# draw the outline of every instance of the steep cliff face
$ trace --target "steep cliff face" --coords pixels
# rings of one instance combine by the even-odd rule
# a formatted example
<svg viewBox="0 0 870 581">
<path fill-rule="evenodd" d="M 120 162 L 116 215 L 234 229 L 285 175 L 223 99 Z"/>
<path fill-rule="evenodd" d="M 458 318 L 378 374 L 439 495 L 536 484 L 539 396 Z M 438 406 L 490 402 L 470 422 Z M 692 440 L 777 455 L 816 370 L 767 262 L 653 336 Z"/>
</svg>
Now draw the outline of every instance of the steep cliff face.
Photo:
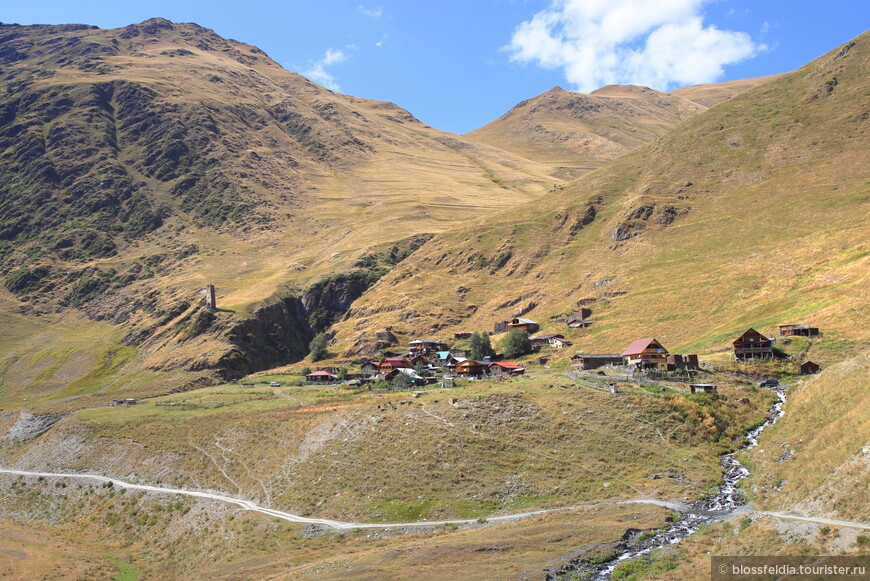
<svg viewBox="0 0 870 581">
<path fill-rule="evenodd" d="M 217 370 L 225 379 L 236 379 L 244 375 L 301 360 L 308 354 L 308 346 L 315 333 L 308 321 L 308 315 L 301 299 L 291 296 L 286 296 L 269 301 L 254 312 L 253 317 L 243 320 L 227 330 L 223 337 L 234 346 L 216 362 Z"/>
</svg>

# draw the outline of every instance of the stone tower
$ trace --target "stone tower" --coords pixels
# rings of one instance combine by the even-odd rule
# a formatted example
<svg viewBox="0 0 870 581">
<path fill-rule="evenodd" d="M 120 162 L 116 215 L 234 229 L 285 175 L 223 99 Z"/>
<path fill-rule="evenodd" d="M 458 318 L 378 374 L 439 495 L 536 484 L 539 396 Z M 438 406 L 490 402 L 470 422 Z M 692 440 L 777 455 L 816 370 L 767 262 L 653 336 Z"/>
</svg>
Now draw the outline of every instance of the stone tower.
<svg viewBox="0 0 870 581">
<path fill-rule="evenodd" d="M 207 284 L 205 291 L 206 295 L 206 304 L 207 308 L 213 310 L 217 309 L 215 292 L 215 288 L 213 284 Z"/>
</svg>

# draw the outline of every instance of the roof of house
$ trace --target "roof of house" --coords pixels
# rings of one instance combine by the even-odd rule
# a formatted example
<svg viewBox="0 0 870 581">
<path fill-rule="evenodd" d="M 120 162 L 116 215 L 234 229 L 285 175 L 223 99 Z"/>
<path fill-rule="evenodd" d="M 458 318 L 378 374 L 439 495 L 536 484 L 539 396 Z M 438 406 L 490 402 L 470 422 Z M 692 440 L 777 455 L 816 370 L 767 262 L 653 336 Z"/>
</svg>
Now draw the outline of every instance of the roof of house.
<svg viewBox="0 0 870 581">
<path fill-rule="evenodd" d="M 491 366 L 496 365 L 506 369 L 510 370 L 521 369 L 525 368 L 521 365 L 513 362 L 493 362 L 488 365 Z"/>
<path fill-rule="evenodd" d="M 522 318 L 516 317 L 518 318 L 512 319 L 524 324 L 533 324 L 537 325 L 538 324 L 534 321 L 529 319 Z"/>
<path fill-rule="evenodd" d="M 655 338 L 649 338 L 647 339 L 637 340 L 631 343 L 622 354 L 622 356 L 626 356 L 638 354 L 642 353 L 646 349 L 647 349 L 652 342 L 657 341 Z"/>
<path fill-rule="evenodd" d="M 609 358 L 622 358 L 623 356 L 619 354 L 580 354 L 578 353 L 571 357 L 574 358 L 586 359 Z"/>
<path fill-rule="evenodd" d="M 748 335 L 754 334 L 759 336 L 765 340 L 769 340 L 766 336 L 752 328 L 749 328 L 736 339 L 735 342 L 740 340 Z"/>
<path fill-rule="evenodd" d="M 442 344 L 444 343 L 441 341 L 425 339 L 419 339 L 411 341 L 408 344 Z"/>
<path fill-rule="evenodd" d="M 550 334 L 548 335 L 538 335 L 530 337 L 530 340 L 548 340 L 556 338 L 564 338 L 564 336 L 560 334 Z"/>
<path fill-rule="evenodd" d="M 384 358 L 379 364 L 387 363 L 393 366 L 405 365 L 409 367 L 413 367 L 413 362 L 409 358 L 405 357 L 400 357 L 396 358 Z"/>
<path fill-rule="evenodd" d="M 306 375 L 306 377 L 333 377 L 333 378 L 337 377 L 336 375 L 325 371 L 316 371 Z"/>
</svg>

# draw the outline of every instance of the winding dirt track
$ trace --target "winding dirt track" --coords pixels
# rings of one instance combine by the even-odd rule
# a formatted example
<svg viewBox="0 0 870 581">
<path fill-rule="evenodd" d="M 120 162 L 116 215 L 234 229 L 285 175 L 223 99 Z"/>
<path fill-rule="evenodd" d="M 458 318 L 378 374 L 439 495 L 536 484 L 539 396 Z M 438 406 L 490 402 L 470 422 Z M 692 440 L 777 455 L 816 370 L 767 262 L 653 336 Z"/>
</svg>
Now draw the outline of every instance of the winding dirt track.
<svg viewBox="0 0 870 581">
<path fill-rule="evenodd" d="M 129 489 L 168 494 L 175 494 L 220 501 L 237 505 L 244 509 L 261 513 L 292 522 L 319 525 L 341 530 L 356 529 L 380 529 L 402 527 L 414 527 L 476 523 L 478 519 L 468 519 L 387 523 L 371 523 L 349 522 L 318 518 L 311 518 L 259 506 L 250 501 L 213 493 L 132 483 L 99 475 L 87 474 L 37 472 L 0 468 L 0 474 L 5 474 L 29 477 L 90 479 Z M 656 505 L 678 510 L 684 509 L 684 505 L 656 499 L 646 499 L 640 498 L 624 501 L 608 501 L 594 502 L 565 507 L 551 508 L 512 514 L 487 517 L 486 522 L 505 522 L 553 512 L 571 510 L 598 505 L 639 503 Z"/>
<path fill-rule="evenodd" d="M 140 490 L 157 493 L 182 495 L 219 501 L 234 504 L 244 509 L 264 514 L 292 522 L 319 525 L 339 530 L 360 529 L 381 529 L 401 527 L 427 527 L 443 525 L 478 523 L 478 519 L 468 519 L 387 523 L 370 523 L 350 522 L 319 518 L 311 518 L 259 506 L 250 501 L 214 493 L 132 483 L 99 475 L 87 474 L 37 472 L 0 468 L 0 474 L 5 474 L 29 477 L 90 479 L 133 490 Z M 681 512 L 687 511 L 687 505 L 653 498 L 638 498 L 619 501 L 614 500 L 593 502 L 569 506 L 487 517 L 486 522 L 508 522 L 542 514 L 610 504 L 651 504 L 664 507 Z M 786 513 L 767 511 L 750 511 L 755 513 L 782 519 L 797 520 L 829 525 L 870 530 L 870 524 L 861 522 L 848 521 L 811 517 Z"/>
</svg>

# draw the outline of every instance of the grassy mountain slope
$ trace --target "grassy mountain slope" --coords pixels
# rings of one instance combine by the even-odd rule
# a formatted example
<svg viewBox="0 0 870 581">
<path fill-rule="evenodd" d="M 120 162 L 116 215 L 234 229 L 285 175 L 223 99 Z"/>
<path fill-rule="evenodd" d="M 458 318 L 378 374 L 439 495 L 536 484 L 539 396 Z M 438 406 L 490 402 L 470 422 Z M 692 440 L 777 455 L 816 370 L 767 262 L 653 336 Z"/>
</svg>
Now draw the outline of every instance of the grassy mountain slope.
<svg viewBox="0 0 870 581">
<path fill-rule="evenodd" d="M 51 328 L 76 318 L 118 325 L 121 331 L 89 333 L 99 352 L 131 348 L 123 375 L 154 370 L 254 369 L 303 356 L 313 328 L 294 334 L 287 327 L 304 328 L 305 309 L 282 298 L 292 293 L 299 297 L 314 280 L 351 269 L 361 255 L 380 251 L 419 234 L 437 232 L 491 209 L 526 202 L 553 185 L 548 167 L 427 127 L 396 105 L 335 94 L 281 68 L 257 48 L 222 38 L 204 27 L 155 19 L 120 29 L 104 30 L 81 25 L 51 26 L 0 25 L 0 279 L 0 304 L 12 325 L 11 336 L 27 336 L 31 326 Z M 101 368 L 100 356 L 72 346 L 80 372 L 54 380 L 31 365 L 35 354 L 20 341 L 9 340 L 0 353 L 6 382 L 41 387 L 85 376 Z M 201 290 L 207 282 L 217 285 L 219 312 L 203 315 Z M 42 359 L 57 364 L 74 354 L 60 347 Z M 269 320 L 280 320 L 282 329 L 266 329 Z M 255 352 L 273 352 L 257 362 Z"/>
<path fill-rule="evenodd" d="M 781 75 L 771 75 L 769 76 L 736 80 L 713 84 L 696 85 L 684 87 L 668 93 L 686 99 L 708 108 L 732 98 L 738 94 L 774 79 Z"/>
<path fill-rule="evenodd" d="M 688 117 L 705 109 L 701 105 L 644 87 L 628 86 L 608 86 L 588 94 L 573 93 L 557 86 L 538 96 L 520 103 L 501 117 L 485 126 L 465 135 L 469 138 L 512 152 L 538 162 L 553 165 L 553 175 L 567 178 L 576 177 L 601 166 L 631 150 L 662 135 Z"/>
<path fill-rule="evenodd" d="M 543 324 L 543 331 L 563 332 L 586 352 L 619 352 L 633 339 L 655 336 L 671 350 L 727 350 L 731 339 L 750 326 L 771 332 L 778 323 L 805 322 L 822 328 L 829 340 L 826 353 L 816 353 L 823 363 L 841 359 L 866 344 L 870 337 L 859 315 L 867 309 L 868 167 L 867 99 L 868 35 L 864 35 L 800 69 L 741 94 L 682 123 L 677 130 L 540 199 L 441 234 L 358 300 L 336 330 L 343 345 L 360 345 L 379 326 L 398 323 L 400 332 L 438 336 L 456 329 L 486 329 L 521 312 Z M 587 330 L 568 330 L 550 320 L 580 304 L 590 305 L 596 322 Z"/>
</svg>

